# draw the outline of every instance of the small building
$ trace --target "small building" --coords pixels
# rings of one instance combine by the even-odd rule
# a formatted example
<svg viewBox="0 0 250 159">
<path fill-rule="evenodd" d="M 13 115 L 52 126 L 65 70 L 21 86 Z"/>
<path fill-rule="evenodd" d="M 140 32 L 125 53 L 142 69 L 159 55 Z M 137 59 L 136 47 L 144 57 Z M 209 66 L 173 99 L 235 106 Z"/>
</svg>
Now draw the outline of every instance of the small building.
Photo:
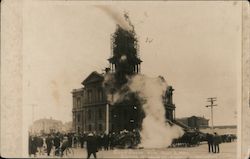
<svg viewBox="0 0 250 159">
<path fill-rule="evenodd" d="M 55 132 L 59 132 L 68 133 L 72 131 L 72 122 L 63 123 L 62 121 L 53 119 L 52 118 L 48 119 L 47 118 L 43 118 L 35 121 L 33 123 L 29 128 L 30 133 L 35 134 L 50 133 Z"/>
<path fill-rule="evenodd" d="M 191 117 L 187 117 L 176 119 L 178 121 L 192 128 L 201 129 L 199 128 L 204 128 L 208 127 L 208 125 L 209 119 L 203 118 L 205 117 L 192 116 Z"/>
</svg>

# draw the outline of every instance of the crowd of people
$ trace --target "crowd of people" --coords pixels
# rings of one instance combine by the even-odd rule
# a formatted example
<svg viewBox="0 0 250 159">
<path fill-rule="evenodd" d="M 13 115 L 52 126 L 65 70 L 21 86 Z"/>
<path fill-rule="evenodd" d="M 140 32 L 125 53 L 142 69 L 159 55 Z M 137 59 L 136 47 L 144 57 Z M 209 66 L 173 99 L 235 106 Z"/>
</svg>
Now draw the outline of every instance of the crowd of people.
<svg viewBox="0 0 250 159">
<path fill-rule="evenodd" d="M 231 142 L 235 140 L 236 140 L 236 135 L 229 134 L 227 135 L 218 135 L 216 132 L 213 134 L 212 134 L 207 133 L 206 137 L 207 135 L 208 150 L 209 154 L 210 152 L 213 153 L 220 153 L 220 149 L 219 145 L 224 142 Z"/>
<path fill-rule="evenodd" d="M 91 153 L 95 155 L 93 152 L 96 151 L 104 150 L 106 151 L 110 149 L 114 149 L 114 142 L 116 134 L 115 133 L 111 133 L 107 134 L 105 133 L 95 134 L 94 132 L 90 133 L 77 134 L 73 133 L 64 134 L 59 132 L 55 133 L 53 133 L 38 135 L 30 135 L 29 138 L 29 155 L 32 156 L 36 157 L 38 154 L 39 156 L 43 155 L 52 156 L 50 155 L 57 156 L 62 156 L 64 155 L 64 151 L 68 148 L 86 148 L 90 154 L 88 153 L 89 156 Z"/>
<path fill-rule="evenodd" d="M 105 133 L 95 134 L 94 132 L 88 133 L 79 134 L 71 133 L 64 134 L 59 132 L 39 135 L 29 135 L 29 155 L 36 157 L 37 155 L 41 156 L 45 155 L 50 156 L 64 156 L 64 151 L 73 148 L 86 148 L 87 152 L 87 159 L 93 154 L 96 159 L 96 152 L 104 150 L 105 151 L 114 149 L 115 146 L 122 145 L 126 139 L 134 139 L 133 144 L 138 145 L 140 141 L 138 132 L 122 131 L 116 134 L 115 132 L 107 134 Z M 207 133 L 205 136 L 205 139 L 203 139 L 202 135 L 194 133 L 195 134 L 186 133 L 186 137 L 184 134 L 181 139 L 174 139 L 172 145 L 176 145 L 186 143 L 191 143 L 195 141 L 202 141 L 206 140 L 208 144 L 208 152 L 217 153 L 221 152 L 219 147 L 220 143 L 225 142 L 231 142 L 236 139 L 236 135 L 218 135 L 217 133 L 211 134 Z M 199 144 L 199 142 L 195 142 L 195 145 Z"/>
</svg>

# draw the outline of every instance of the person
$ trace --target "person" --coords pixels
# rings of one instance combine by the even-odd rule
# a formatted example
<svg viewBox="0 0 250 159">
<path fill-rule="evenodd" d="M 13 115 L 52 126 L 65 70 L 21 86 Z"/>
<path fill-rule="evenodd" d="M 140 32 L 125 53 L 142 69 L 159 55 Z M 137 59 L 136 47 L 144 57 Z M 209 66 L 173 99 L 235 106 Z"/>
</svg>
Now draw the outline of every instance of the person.
<svg viewBox="0 0 250 159">
<path fill-rule="evenodd" d="M 36 137 L 32 136 L 29 138 L 29 153 L 30 157 L 31 155 L 35 155 L 33 156 L 36 157 L 37 148 L 37 144 Z"/>
<path fill-rule="evenodd" d="M 109 139 L 110 141 L 109 142 L 110 146 L 110 150 L 113 150 L 115 145 L 115 133 L 114 132 L 109 134 L 110 135 Z"/>
<path fill-rule="evenodd" d="M 89 133 L 88 137 L 87 138 L 87 159 L 89 159 L 92 153 L 95 159 L 96 157 L 97 159 L 96 152 L 98 152 L 97 147 L 98 142 L 97 144 L 97 138 L 92 134 L 94 133 Z"/>
<path fill-rule="evenodd" d="M 73 142 L 74 148 L 78 148 L 77 147 L 78 142 L 76 141 L 78 141 L 77 136 L 75 133 L 73 136 Z"/>
<path fill-rule="evenodd" d="M 56 156 L 59 156 L 60 148 L 60 141 L 59 134 L 56 134 L 55 138 L 54 139 L 55 153 Z"/>
<path fill-rule="evenodd" d="M 214 151 L 213 148 L 213 135 L 208 133 L 207 132 L 206 136 L 208 144 L 208 149 L 209 153 Z"/>
<path fill-rule="evenodd" d="M 97 142 L 97 146 L 98 150 L 102 150 L 103 143 L 103 139 L 102 134 L 98 134 L 100 135 L 96 135 Z"/>
<path fill-rule="evenodd" d="M 43 149 L 42 151 L 43 145 L 43 138 L 41 136 L 37 136 L 39 137 L 36 137 L 38 150 L 40 156 L 41 155 L 43 154 Z"/>
<path fill-rule="evenodd" d="M 68 147 L 69 149 L 69 141 L 67 136 L 66 135 L 63 139 L 61 149 L 61 158 L 64 154 L 64 152 Z"/>
<path fill-rule="evenodd" d="M 80 134 L 80 138 L 79 141 L 80 139 L 81 148 L 84 148 L 84 138 L 83 134 Z"/>
<path fill-rule="evenodd" d="M 72 146 L 72 134 L 69 133 L 67 136 L 68 137 L 69 145 L 70 149 Z"/>
<path fill-rule="evenodd" d="M 109 148 L 109 135 L 105 133 L 103 137 L 104 150 L 108 150 Z"/>
<path fill-rule="evenodd" d="M 50 154 L 53 144 L 53 142 L 50 134 L 49 133 L 45 141 L 46 142 L 47 150 L 47 155 L 50 156 Z"/>
<path fill-rule="evenodd" d="M 212 152 L 217 153 L 219 153 L 220 152 L 219 145 L 220 144 L 222 139 L 221 140 L 221 136 L 219 136 L 215 131 L 213 141 L 214 147 L 214 151 Z"/>
</svg>

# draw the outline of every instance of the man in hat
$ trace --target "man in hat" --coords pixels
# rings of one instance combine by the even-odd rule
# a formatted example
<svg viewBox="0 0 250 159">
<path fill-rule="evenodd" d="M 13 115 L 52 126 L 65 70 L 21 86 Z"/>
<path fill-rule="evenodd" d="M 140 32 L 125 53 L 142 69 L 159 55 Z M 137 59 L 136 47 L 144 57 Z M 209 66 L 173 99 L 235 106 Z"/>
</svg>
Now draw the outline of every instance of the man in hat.
<svg viewBox="0 0 250 159">
<path fill-rule="evenodd" d="M 50 133 L 49 135 L 48 133 L 47 139 L 46 137 L 45 141 L 47 148 L 47 155 L 50 156 L 50 154 L 53 144 L 53 140 Z"/>
<path fill-rule="evenodd" d="M 214 152 L 213 147 L 213 135 L 208 133 L 206 135 L 208 145 L 208 149 L 209 153 L 212 152 Z"/>
<path fill-rule="evenodd" d="M 96 152 L 98 152 L 97 147 L 97 140 L 95 136 L 94 137 L 93 133 L 89 133 L 87 137 L 87 159 L 89 159 L 92 153 L 93 154 L 94 158 L 98 158 L 96 156 Z"/>
<path fill-rule="evenodd" d="M 215 131 L 214 136 L 213 142 L 214 144 L 214 153 L 219 153 L 220 152 L 219 145 L 222 141 L 221 136 L 219 136 Z"/>
</svg>

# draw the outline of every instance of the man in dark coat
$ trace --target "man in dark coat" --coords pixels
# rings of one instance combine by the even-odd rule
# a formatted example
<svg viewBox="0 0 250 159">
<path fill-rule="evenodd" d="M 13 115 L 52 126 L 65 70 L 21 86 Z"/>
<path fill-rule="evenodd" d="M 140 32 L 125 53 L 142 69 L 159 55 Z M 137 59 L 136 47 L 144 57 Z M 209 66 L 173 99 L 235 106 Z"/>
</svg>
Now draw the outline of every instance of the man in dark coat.
<svg viewBox="0 0 250 159">
<path fill-rule="evenodd" d="M 83 134 L 80 134 L 80 138 L 79 136 L 80 140 L 81 148 L 85 147 L 84 146 L 84 138 Z"/>
<path fill-rule="evenodd" d="M 42 155 L 43 151 L 42 149 L 43 147 L 43 138 L 40 136 L 39 136 L 35 139 L 37 140 L 37 144 L 39 155 Z"/>
<path fill-rule="evenodd" d="M 109 138 L 108 134 L 104 134 L 103 140 L 105 141 L 103 141 L 104 145 L 104 150 L 108 150 L 109 148 Z"/>
<path fill-rule="evenodd" d="M 96 152 L 98 152 L 97 147 L 98 146 L 97 139 L 92 133 L 90 133 L 87 138 L 87 159 L 89 159 L 92 153 L 93 154 L 94 158 L 98 158 L 96 156 Z"/>
<path fill-rule="evenodd" d="M 109 142 L 111 151 L 112 149 L 113 151 L 115 144 L 115 133 L 113 132 L 114 133 L 110 133 L 109 136 L 110 136 L 109 139 L 110 141 Z"/>
<path fill-rule="evenodd" d="M 72 134 L 68 134 L 67 137 L 68 137 L 69 145 L 70 149 L 72 146 Z"/>
<path fill-rule="evenodd" d="M 60 150 L 60 141 L 59 134 L 56 134 L 56 135 L 54 139 L 55 153 L 56 156 L 58 156 L 60 151 L 59 148 Z"/>
<path fill-rule="evenodd" d="M 214 151 L 212 152 L 216 153 L 219 153 L 220 152 L 219 145 L 222 141 L 221 136 L 219 136 L 215 131 L 213 140 L 214 146 Z"/>
<path fill-rule="evenodd" d="M 53 142 L 50 134 L 49 134 L 45 141 L 46 142 L 47 150 L 47 155 L 50 156 L 50 154 L 53 144 Z"/>
<path fill-rule="evenodd" d="M 213 148 L 213 135 L 208 133 L 207 132 L 206 136 L 208 144 L 208 149 L 209 153 L 214 151 Z"/>
<path fill-rule="evenodd" d="M 30 157 L 32 155 L 34 155 L 34 158 L 36 156 L 37 148 L 37 143 L 35 139 L 35 137 L 31 136 L 29 138 L 29 153 Z"/>
</svg>

